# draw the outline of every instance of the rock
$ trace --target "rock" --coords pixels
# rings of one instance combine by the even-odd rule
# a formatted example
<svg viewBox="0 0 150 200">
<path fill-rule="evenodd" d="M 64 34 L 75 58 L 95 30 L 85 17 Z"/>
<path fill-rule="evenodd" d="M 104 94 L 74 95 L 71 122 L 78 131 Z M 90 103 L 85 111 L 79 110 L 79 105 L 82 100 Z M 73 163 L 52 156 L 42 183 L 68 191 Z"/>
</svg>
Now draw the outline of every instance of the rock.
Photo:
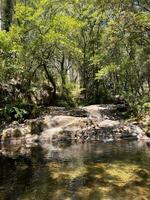
<svg viewBox="0 0 150 200">
<path fill-rule="evenodd" d="M 126 125 L 122 127 L 121 132 L 122 132 L 121 137 L 123 139 L 138 139 L 136 140 L 143 139 L 141 138 L 145 135 L 144 134 L 143 130 L 139 127 L 135 125 Z"/>
<path fill-rule="evenodd" d="M 16 137 L 21 137 L 22 135 L 22 133 L 20 129 L 19 128 L 15 128 L 17 129 L 13 130 L 13 135 L 11 136 Z"/>
<path fill-rule="evenodd" d="M 42 140 L 46 141 L 51 140 L 51 141 L 56 139 L 57 138 L 59 137 L 56 135 L 60 135 L 62 133 L 63 129 L 60 127 L 54 127 L 56 128 L 51 128 L 46 130 L 42 132 L 39 138 L 42 142 Z"/>
<path fill-rule="evenodd" d="M 113 142 L 115 140 L 112 138 L 107 138 L 109 139 L 105 139 L 102 141 L 106 143 L 107 142 Z"/>
<path fill-rule="evenodd" d="M 139 140 L 144 138 L 145 136 L 144 132 L 141 128 L 136 125 L 130 124 L 123 122 L 114 116 L 114 111 L 116 107 L 113 105 L 94 105 L 88 106 L 83 108 L 88 112 L 90 117 L 82 117 L 63 115 L 59 115 L 58 108 L 54 110 L 57 110 L 57 115 L 53 115 L 53 113 L 49 114 L 44 114 L 46 115 L 33 120 L 26 120 L 24 124 L 13 123 L 7 128 L 2 131 L 1 138 L 2 141 L 8 139 L 6 138 L 12 139 L 21 137 L 25 137 L 26 143 L 31 143 L 37 140 L 44 141 L 60 141 L 81 140 L 82 142 L 86 141 L 95 140 L 107 142 L 115 141 L 122 139 L 132 139 Z M 60 108 L 60 113 L 63 109 L 63 113 L 67 113 L 64 108 Z"/>
<path fill-rule="evenodd" d="M 4 141 L 5 141 L 11 138 L 13 131 L 13 129 L 12 128 L 8 128 L 8 129 L 3 130 L 1 140 Z"/>
<path fill-rule="evenodd" d="M 41 120 L 36 120 L 32 121 L 30 125 L 31 127 L 31 133 L 34 135 L 35 134 L 39 135 L 45 128 L 46 130 L 47 125 Z"/>
<path fill-rule="evenodd" d="M 121 123 L 119 121 L 111 120 L 105 120 L 99 123 L 99 127 L 113 127 L 118 125 Z"/>
<path fill-rule="evenodd" d="M 19 126 L 19 122 L 17 121 L 13 121 L 12 124 L 14 126 Z"/>
<path fill-rule="evenodd" d="M 122 112 L 127 112 L 129 108 L 128 105 L 127 106 L 124 102 L 123 104 L 118 104 L 117 107 L 117 111 Z"/>
<path fill-rule="evenodd" d="M 150 146 L 150 140 L 148 140 L 147 143 L 146 143 L 149 148 Z"/>
<path fill-rule="evenodd" d="M 27 134 L 25 137 L 26 143 L 32 143 L 36 142 L 39 138 L 38 135 Z"/>
</svg>

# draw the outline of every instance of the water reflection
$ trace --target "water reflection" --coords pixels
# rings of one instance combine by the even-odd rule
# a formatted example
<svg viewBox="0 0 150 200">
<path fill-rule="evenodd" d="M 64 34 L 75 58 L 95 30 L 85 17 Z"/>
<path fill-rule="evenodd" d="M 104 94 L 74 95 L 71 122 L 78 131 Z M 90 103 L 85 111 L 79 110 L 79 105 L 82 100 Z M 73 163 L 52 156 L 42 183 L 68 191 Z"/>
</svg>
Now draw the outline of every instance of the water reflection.
<svg viewBox="0 0 150 200">
<path fill-rule="evenodd" d="M 77 144 L 51 143 L 45 143 L 38 145 L 25 146 L 24 144 L 20 145 L 12 145 L 4 144 L 1 146 L 0 167 L 0 200 L 65 200 L 88 200 L 107 199 L 111 200 L 132 199 L 150 199 L 150 174 L 149 170 L 150 166 L 150 149 L 144 142 L 139 142 L 101 143 L 92 142 L 94 143 Z"/>
</svg>

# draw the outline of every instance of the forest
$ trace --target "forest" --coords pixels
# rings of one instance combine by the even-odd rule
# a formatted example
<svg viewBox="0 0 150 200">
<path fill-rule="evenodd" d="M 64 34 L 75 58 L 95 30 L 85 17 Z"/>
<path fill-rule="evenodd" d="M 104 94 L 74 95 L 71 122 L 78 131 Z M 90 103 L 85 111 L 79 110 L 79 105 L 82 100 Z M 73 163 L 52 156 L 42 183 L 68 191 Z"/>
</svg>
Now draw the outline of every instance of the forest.
<svg viewBox="0 0 150 200">
<path fill-rule="evenodd" d="M 150 4 L 145 0 L 114 0 L 110 1 L 96 0 L 60 0 L 1 0 L 0 16 L 1 20 L 0 24 L 1 28 L 0 33 L 0 91 L 1 99 L 0 105 L 2 114 L 12 115 L 13 112 L 18 118 L 24 116 L 32 107 L 43 105 L 50 105 L 71 106 L 113 102 L 116 96 L 126 101 L 135 115 L 142 110 L 150 107 L 150 21 Z"/>
<path fill-rule="evenodd" d="M 150 0 L 0 0 L 0 200 L 131 200 L 150 200 L 150 62 Z"/>
</svg>

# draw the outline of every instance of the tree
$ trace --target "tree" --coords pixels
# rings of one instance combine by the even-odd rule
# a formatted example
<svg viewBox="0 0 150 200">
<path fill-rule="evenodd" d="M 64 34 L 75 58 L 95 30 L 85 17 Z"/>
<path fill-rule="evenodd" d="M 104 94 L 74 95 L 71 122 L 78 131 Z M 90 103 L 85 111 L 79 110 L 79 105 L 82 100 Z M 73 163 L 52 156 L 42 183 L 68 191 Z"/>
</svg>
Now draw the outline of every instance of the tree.
<svg viewBox="0 0 150 200">
<path fill-rule="evenodd" d="M 74 38 L 78 35 L 78 31 L 81 25 L 79 21 L 70 16 L 66 16 L 64 12 L 61 7 L 54 3 L 49 1 L 28 1 L 24 2 L 16 2 L 14 18 L 13 19 L 13 23 L 8 33 L 2 32 L 8 38 L 10 47 L 3 52 L 10 54 L 10 57 L 5 58 L 5 61 L 8 60 L 11 62 L 11 67 L 14 69 L 11 75 L 13 77 L 17 76 L 23 83 L 23 84 L 27 86 L 29 91 L 32 82 L 37 82 L 46 81 L 42 78 L 46 78 L 53 88 L 53 98 L 55 98 L 57 85 L 56 82 L 60 76 L 62 85 L 62 94 L 66 86 L 66 79 L 68 70 L 72 67 L 75 57 L 79 57 L 80 51 L 78 47 Z"/>
<path fill-rule="evenodd" d="M 14 8 L 15 0 L 4 0 L 6 1 L 2 1 L 2 7 L 3 9 L 2 14 L 1 18 L 2 16 L 2 26 L 4 30 L 9 31 L 9 29 L 12 23 L 13 18 Z"/>
<path fill-rule="evenodd" d="M 85 102 L 92 103 L 104 102 L 111 99 L 114 95 L 118 94 L 124 97 L 132 105 L 146 101 L 150 89 L 149 68 L 149 60 L 150 28 L 149 17 L 150 19 L 149 4 L 145 1 L 127 0 L 123 1 L 119 0 L 105 1 L 92 0 L 82 1 L 72 0 L 68 1 L 64 0 L 60 1 L 48 0 L 25 0 L 10 1 L 5 1 L 3 9 L 5 25 L 5 31 L 0 31 L 0 43 L 1 81 L 6 82 L 13 78 L 21 81 L 23 86 L 26 87 L 26 91 L 31 91 L 33 85 L 37 86 L 42 83 L 47 83 L 52 89 L 54 100 L 57 92 L 62 96 L 70 97 L 73 89 L 79 86 L 84 96 Z"/>
</svg>

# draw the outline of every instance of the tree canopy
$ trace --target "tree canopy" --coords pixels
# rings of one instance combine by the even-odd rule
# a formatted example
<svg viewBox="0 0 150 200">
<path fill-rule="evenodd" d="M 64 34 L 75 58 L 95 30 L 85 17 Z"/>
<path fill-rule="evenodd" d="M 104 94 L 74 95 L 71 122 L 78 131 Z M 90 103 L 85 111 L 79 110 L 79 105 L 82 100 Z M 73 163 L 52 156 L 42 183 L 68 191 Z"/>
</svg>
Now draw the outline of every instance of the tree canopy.
<svg viewBox="0 0 150 200">
<path fill-rule="evenodd" d="M 52 87 L 53 99 L 55 99 L 57 93 L 73 101 L 81 100 L 85 103 L 98 103 L 107 101 L 116 95 L 120 95 L 124 97 L 132 107 L 136 107 L 150 101 L 149 97 L 150 89 L 150 4 L 144 0 L 114 0 L 110 1 L 96 0 L 68 0 L 60 0 L 7 0 L 2 2 L 1 15 L 0 48 L 0 79 L 1 83 L 8 83 L 13 79 L 20 82 L 24 86 L 27 93 L 33 89 L 35 85 L 37 86 L 42 83 L 48 84 Z"/>
</svg>

